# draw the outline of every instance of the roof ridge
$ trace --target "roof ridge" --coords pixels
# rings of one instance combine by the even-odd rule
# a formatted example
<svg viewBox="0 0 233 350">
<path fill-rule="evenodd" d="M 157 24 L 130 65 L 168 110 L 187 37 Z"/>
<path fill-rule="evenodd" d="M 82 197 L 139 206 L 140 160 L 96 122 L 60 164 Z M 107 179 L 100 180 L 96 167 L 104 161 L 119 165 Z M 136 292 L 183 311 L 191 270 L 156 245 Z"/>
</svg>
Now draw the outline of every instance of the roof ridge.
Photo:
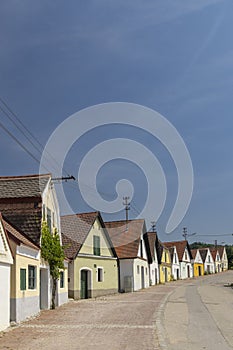
<svg viewBox="0 0 233 350">
<path fill-rule="evenodd" d="M 39 174 L 23 175 L 7 176 L 0 176 L 0 181 L 3 180 L 8 180 L 25 179 L 23 178 L 28 179 L 33 178 L 46 177 L 50 176 L 51 178 L 52 174 L 50 173 L 46 173 L 48 174 Z"/>
</svg>

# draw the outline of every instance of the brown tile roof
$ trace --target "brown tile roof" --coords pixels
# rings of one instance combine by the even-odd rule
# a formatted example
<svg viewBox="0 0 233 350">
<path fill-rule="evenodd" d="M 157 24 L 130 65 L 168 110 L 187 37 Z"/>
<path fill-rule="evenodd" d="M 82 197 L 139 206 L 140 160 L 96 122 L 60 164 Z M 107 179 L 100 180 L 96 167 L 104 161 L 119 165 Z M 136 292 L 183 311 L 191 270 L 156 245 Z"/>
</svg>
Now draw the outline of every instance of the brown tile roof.
<svg viewBox="0 0 233 350">
<path fill-rule="evenodd" d="M 162 256 L 163 252 L 164 249 L 168 250 L 170 254 L 169 248 L 165 246 L 166 245 L 159 240 L 157 240 L 156 248 L 157 248 L 158 263 L 161 264 L 162 260 Z"/>
<path fill-rule="evenodd" d="M 199 251 L 201 255 L 203 262 L 205 262 L 208 250 L 208 248 L 199 248 Z"/>
<path fill-rule="evenodd" d="M 155 232 L 146 232 L 144 235 L 145 244 L 147 251 L 148 259 L 149 263 L 152 263 L 155 255 L 157 238 L 157 233 Z"/>
<path fill-rule="evenodd" d="M 198 251 L 198 249 L 191 249 L 191 251 L 193 259 L 195 259 Z"/>
<path fill-rule="evenodd" d="M 105 228 L 105 225 L 99 212 L 90 212 L 88 213 L 82 213 L 78 214 L 66 215 L 61 217 L 61 221 L 62 241 L 65 248 L 65 253 L 66 257 L 70 259 L 74 259 L 77 255 L 81 248 L 88 234 L 96 219 L 98 218 L 101 224 L 105 231 L 105 234 L 113 251 L 115 256 L 115 252 L 112 247 L 112 243 L 109 237 L 108 232 Z"/>
<path fill-rule="evenodd" d="M 224 251 L 224 248 L 226 247 L 222 246 L 218 246 L 218 249 L 221 260 L 222 259 Z"/>
<path fill-rule="evenodd" d="M 128 229 L 126 229 L 126 222 L 123 220 L 119 221 L 105 222 L 105 224 L 114 247 L 118 258 L 123 258 L 121 259 L 130 258 L 134 258 L 138 257 L 138 253 L 140 241 L 140 236 L 146 232 L 145 223 L 145 219 L 136 219 L 134 220 L 129 220 L 127 226 Z"/>
<path fill-rule="evenodd" d="M 187 247 L 188 250 L 191 258 L 192 260 L 192 256 L 190 248 L 188 242 L 185 240 L 181 241 L 166 242 L 162 243 L 168 248 L 170 248 L 174 246 L 176 246 L 177 253 L 178 255 L 179 261 L 182 261 L 185 249 Z"/>
<path fill-rule="evenodd" d="M 48 182 L 51 178 L 51 174 L 45 174 L 43 175 L 36 175 L 18 176 L 14 176 L 0 177 L 0 199 L 20 198 L 41 197 L 41 194 L 44 190 Z"/>
<path fill-rule="evenodd" d="M 217 251 L 215 248 L 210 248 L 210 251 L 214 261 L 216 261 Z"/>
<path fill-rule="evenodd" d="M 34 249 L 39 250 L 39 247 L 34 244 L 26 235 L 18 230 L 7 220 L 3 217 L 2 220 L 4 227 L 10 240 L 13 239 L 18 244 L 22 244 Z"/>
</svg>

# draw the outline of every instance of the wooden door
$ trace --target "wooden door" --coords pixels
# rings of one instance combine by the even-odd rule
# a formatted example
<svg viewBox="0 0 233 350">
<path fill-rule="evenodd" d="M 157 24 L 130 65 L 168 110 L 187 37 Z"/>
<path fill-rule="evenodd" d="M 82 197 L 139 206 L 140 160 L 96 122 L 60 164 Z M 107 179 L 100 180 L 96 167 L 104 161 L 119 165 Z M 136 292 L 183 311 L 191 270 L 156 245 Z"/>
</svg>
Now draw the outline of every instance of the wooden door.
<svg viewBox="0 0 233 350">
<path fill-rule="evenodd" d="M 81 288 L 80 295 L 81 299 L 87 299 L 88 297 L 88 271 L 86 270 L 82 270 L 81 273 Z"/>
</svg>

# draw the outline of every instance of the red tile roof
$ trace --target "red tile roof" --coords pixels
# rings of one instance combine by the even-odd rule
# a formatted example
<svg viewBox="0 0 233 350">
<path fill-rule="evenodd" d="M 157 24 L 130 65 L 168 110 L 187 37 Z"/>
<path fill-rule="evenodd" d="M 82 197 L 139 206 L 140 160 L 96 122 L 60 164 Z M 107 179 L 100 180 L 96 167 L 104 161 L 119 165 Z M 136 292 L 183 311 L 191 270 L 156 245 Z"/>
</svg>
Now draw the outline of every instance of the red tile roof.
<svg viewBox="0 0 233 350">
<path fill-rule="evenodd" d="M 108 232 L 105 227 L 105 225 L 99 212 L 90 212 L 88 213 L 82 213 L 78 214 L 66 215 L 61 217 L 61 222 L 62 240 L 65 252 L 66 257 L 70 259 L 74 259 L 77 255 L 81 248 L 84 242 L 96 219 L 98 218 L 103 229 L 104 229 L 105 235 L 109 242 L 109 245 L 112 249 L 115 256 L 115 252 L 112 246 L 112 243 L 109 236 Z"/>
<path fill-rule="evenodd" d="M 157 233 L 155 232 L 147 232 L 144 234 L 144 238 L 147 251 L 148 259 L 149 263 L 152 263 L 155 255 L 157 238 Z"/>
<path fill-rule="evenodd" d="M 121 259 L 130 258 L 134 258 L 138 257 L 138 254 L 141 234 L 143 234 L 146 232 L 145 223 L 145 219 L 137 219 L 133 220 L 129 220 L 126 227 L 126 222 L 123 220 L 119 221 L 105 222 L 106 227 L 108 231 L 114 247 L 118 258 L 123 258 Z"/>
<path fill-rule="evenodd" d="M 178 255 L 179 261 L 182 261 L 185 249 L 187 246 L 188 251 L 190 255 L 191 260 L 192 258 L 191 250 L 190 250 L 188 242 L 185 240 L 182 241 L 165 242 L 163 243 L 165 246 L 165 247 L 170 248 L 176 246 L 177 253 Z"/>
</svg>

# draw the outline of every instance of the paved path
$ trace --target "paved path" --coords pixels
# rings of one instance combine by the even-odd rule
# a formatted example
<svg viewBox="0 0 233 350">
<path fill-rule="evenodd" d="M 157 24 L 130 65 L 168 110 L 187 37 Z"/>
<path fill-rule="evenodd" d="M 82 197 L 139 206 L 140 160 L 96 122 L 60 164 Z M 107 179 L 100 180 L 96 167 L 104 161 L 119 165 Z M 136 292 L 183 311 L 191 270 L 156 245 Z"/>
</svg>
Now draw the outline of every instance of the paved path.
<svg viewBox="0 0 233 350">
<path fill-rule="evenodd" d="M 233 339 L 233 289 L 222 287 L 225 282 L 233 281 L 233 272 L 229 272 L 218 275 L 208 276 L 193 280 L 180 281 L 154 287 L 135 293 L 114 295 L 93 300 L 72 301 L 55 310 L 42 311 L 39 317 L 24 323 L 0 336 L 0 350 L 49 350 L 53 349 L 60 350 L 151 350 L 159 349 L 174 350 L 189 350 L 212 349 L 225 350 L 232 349 Z"/>
<path fill-rule="evenodd" d="M 210 350 L 226 350 L 233 349 L 233 289 L 224 287 L 224 283 L 233 282 L 233 272 L 228 272 L 187 281 L 187 283 L 179 287 L 169 295 L 166 302 L 160 307 L 161 332 L 160 343 L 162 348 L 169 350 L 199 350 L 203 349 Z"/>
</svg>

